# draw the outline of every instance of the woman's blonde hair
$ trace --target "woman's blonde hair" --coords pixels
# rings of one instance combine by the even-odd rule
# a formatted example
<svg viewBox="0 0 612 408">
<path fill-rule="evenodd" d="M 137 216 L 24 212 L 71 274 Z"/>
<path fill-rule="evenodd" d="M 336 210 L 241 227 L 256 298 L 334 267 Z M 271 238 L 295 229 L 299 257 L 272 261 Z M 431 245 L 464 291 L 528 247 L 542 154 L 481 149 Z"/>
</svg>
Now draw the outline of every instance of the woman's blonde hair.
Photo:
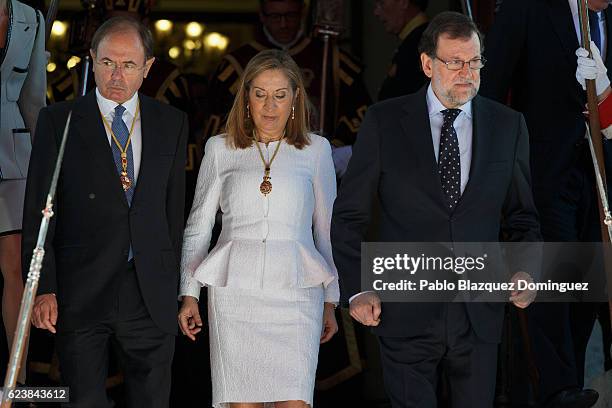
<svg viewBox="0 0 612 408">
<path fill-rule="evenodd" d="M 286 52 L 279 50 L 265 50 L 260 52 L 249 61 L 241 77 L 239 88 L 226 121 L 225 130 L 228 143 L 233 148 L 246 148 L 251 146 L 253 142 L 253 134 L 254 123 L 247 113 L 247 107 L 249 100 L 249 93 L 252 82 L 259 74 L 269 70 L 281 70 L 287 77 L 294 94 L 294 115 L 289 117 L 286 126 L 285 141 L 299 149 L 311 143 L 308 136 L 309 124 L 309 110 L 301 71 L 295 62 Z"/>
</svg>

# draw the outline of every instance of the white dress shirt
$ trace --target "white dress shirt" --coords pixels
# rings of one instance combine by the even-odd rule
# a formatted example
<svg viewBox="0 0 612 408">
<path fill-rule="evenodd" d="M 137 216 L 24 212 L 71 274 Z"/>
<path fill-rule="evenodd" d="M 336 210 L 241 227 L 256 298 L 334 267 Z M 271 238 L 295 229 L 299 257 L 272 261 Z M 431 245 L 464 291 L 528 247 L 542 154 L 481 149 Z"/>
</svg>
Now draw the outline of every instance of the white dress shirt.
<svg viewBox="0 0 612 408">
<path fill-rule="evenodd" d="M 473 129 L 472 110 L 472 102 L 468 101 L 467 103 L 459 107 L 461 111 L 455 120 L 453 125 L 456 131 L 459 145 L 461 172 L 461 176 L 460 191 L 463 192 L 468 181 L 472 155 L 472 133 Z M 441 112 L 447 108 L 442 104 L 435 94 L 430 83 L 426 96 L 435 157 L 437 162 L 439 156 L 440 138 L 443 121 L 443 115 Z"/>
<path fill-rule="evenodd" d="M 603 60 L 605 61 L 607 52 L 607 33 L 605 19 L 603 12 L 597 12 L 599 19 L 599 29 L 600 35 L 602 42 L 602 49 L 599 50 Z M 578 5 L 576 0 L 568 0 L 570 7 L 577 37 L 579 45 L 582 42 L 581 37 L 581 30 L 579 20 L 579 14 Z"/>
<path fill-rule="evenodd" d="M 461 113 L 456 118 L 453 125 L 456 131 L 458 140 L 460 156 L 461 178 L 460 189 L 462 194 L 469 180 L 469 172 L 471 167 L 473 131 L 472 100 L 460 106 Z M 439 155 L 440 136 L 444 118 L 441 112 L 447 108 L 443 105 L 435 94 L 430 83 L 426 96 L 430 125 L 435 156 L 437 162 Z M 360 295 L 372 291 L 365 291 L 354 295 L 349 298 L 349 303 L 355 298 Z"/>
<path fill-rule="evenodd" d="M 131 138 L 131 142 L 134 164 L 134 182 L 138 180 L 139 169 L 141 160 L 142 144 L 141 115 L 139 114 L 134 125 L 134 129 Z M 102 96 L 96 87 L 96 97 L 98 106 L 102 114 L 111 128 L 115 113 L 115 108 L 119 104 Z M 132 128 L 132 122 L 135 116 L 138 104 L 138 93 L 136 92 L 129 100 L 122 104 L 126 109 L 123 114 L 122 118 L 127 127 L 128 131 Z M 111 146 L 115 143 L 108 128 L 104 125 L 108 141 Z"/>
</svg>

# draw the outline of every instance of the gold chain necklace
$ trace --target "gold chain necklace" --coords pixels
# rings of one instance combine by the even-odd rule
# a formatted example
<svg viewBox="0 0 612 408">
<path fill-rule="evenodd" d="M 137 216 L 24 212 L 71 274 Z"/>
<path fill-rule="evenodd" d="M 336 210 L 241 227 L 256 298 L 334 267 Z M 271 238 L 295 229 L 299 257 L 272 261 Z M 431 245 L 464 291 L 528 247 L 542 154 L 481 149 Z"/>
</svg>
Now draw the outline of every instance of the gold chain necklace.
<svg viewBox="0 0 612 408">
<path fill-rule="evenodd" d="M 254 129 L 253 131 L 253 136 L 254 142 L 256 146 L 260 157 L 264 165 L 264 174 L 262 183 L 260 185 L 260 192 L 266 197 L 272 190 L 272 185 L 270 181 L 270 171 L 271 165 L 275 158 L 279 150 L 281 144 L 284 137 L 284 132 L 282 137 L 279 140 L 274 152 L 269 162 L 265 161 L 262 151 L 260 147 Z"/>
<path fill-rule="evenodd" d="M 139 100 L 137 100 L 137 106 L 136 113 L 132 122 L 131 128 L 129 132 L 125 147 L 122 146 L 115 135 L 111 127 L 108 123 L 106 119 L 100 109 L 100 113 L 104 124 L 110 133 L 113 140 L 119 149 L 121 154 L 121 161 L 122 169 L 120 177 L 121 183 L 124 190 L 125 191 L 129 190 L 132 186 L 132 181 L 129 179 L 127 171 L 128 166 L 127 155 L 128 148 L 131 142 L 131 138 L 134 130 L 135 124 L 140 112 Z"/>
</svg>

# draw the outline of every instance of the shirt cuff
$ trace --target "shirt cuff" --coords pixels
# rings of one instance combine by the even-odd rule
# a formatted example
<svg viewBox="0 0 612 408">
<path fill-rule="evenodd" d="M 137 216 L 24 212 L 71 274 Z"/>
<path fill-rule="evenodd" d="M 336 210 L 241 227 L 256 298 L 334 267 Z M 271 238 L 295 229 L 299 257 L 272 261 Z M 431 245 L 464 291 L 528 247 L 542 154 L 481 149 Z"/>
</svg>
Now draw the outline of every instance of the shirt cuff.
<svg viewBox="0 0 612 408">
<path fill-rule="evenodd" d="M 179 293 L 178 300 L 181 301 L 184 296 L 190 296 L 195 298 L 199 301 L 201 286 L 199 282 L 193 278 L 189 278 L 188 282 L 182 282 L 181 287 Z"/>
<path fill-rule="evenodd" d="M 338 284 L 336 279 L 335 281 L 333 281 L 325 288 L 324 293 L 324 302 L 331 303 L 335 304 L 336 306 L 339 304 L 339 300 L 340 296 Z"/>
<path fill-rule="evenodd" d="M 354 299 L 362 294 L 367 293 L 374 293 L 374 291 L 362 291 L 364 292 L 360 292 L 354 295 L 349 298 L 349 305 L 353 300 Z"/>
</svg>

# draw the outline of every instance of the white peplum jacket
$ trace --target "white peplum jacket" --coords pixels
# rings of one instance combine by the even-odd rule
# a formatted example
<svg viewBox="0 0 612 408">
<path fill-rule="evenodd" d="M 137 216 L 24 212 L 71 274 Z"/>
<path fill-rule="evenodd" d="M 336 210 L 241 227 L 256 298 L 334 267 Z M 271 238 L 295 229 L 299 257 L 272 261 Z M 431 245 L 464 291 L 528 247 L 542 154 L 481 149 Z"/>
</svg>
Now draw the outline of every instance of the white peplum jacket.
<svg viewBox="0 0 612 408">
<path fill-rule="evenodd" d="M 336 196 L 336 182 L 330 144 L 326 139 L 314 134 L 309 134 L 311 144 L 299 150 L 284 141 L 259 144 L 266 161 L 272 156 L 277 144 L 282 143 L 271 167 L 272 192 L 266 196 L 259 192 L 264 173 L 264 165 L 254 144 L 247 149 L 234 149 L 228 146 L 224 135 L 214 136 L 208 140 L 200 170 L 193 204 L 184 235 L 179 298 L 186 295 L 198 298 L 202 286 L 229 287 L 249 289 L 266 288 L 304 288 L 322 285 L 325 289 L 325 302 L 339 302 L 338 274 L 333 261 L 330 237 L 330 226 L 333 203 Z M 219 210 L 222 218 L 222 230 L 216 246 L 209 252 L 212 230 Z"/>
</svg>

